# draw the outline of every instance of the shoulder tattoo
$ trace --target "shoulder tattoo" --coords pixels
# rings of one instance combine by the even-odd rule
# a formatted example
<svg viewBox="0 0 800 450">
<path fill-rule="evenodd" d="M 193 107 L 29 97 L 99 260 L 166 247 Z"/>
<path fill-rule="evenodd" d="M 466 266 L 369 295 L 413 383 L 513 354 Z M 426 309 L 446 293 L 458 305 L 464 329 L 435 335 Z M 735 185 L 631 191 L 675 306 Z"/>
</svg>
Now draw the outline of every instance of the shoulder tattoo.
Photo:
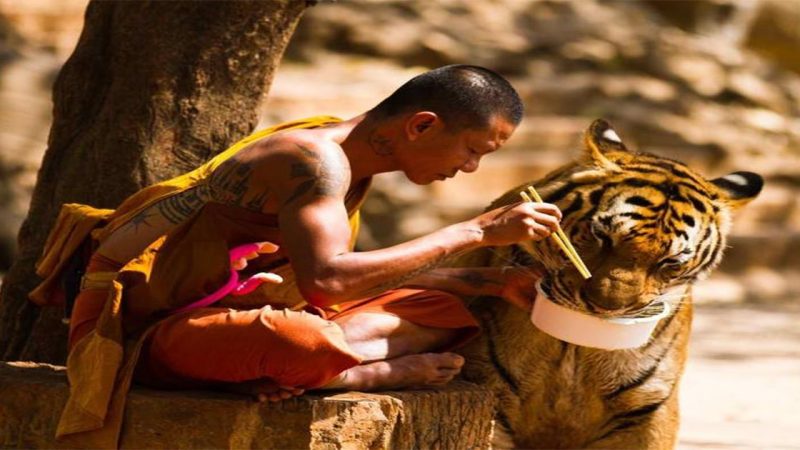
<svg viewBox="0 0 800 450">
<path fill-rule="evenodd" d="M 297 183 L 292 192 L 284 203 L 285 206 L 306 195 L 312 195 L 316 197 L 332 197 L 345 195 L 349 182 L 349 169 L 342 155 L 322 152 L 316 152 L 302 145 L 297 144 L 304 160 L 291 164 L 289 176 L 291 180 Z"/>
</svg>

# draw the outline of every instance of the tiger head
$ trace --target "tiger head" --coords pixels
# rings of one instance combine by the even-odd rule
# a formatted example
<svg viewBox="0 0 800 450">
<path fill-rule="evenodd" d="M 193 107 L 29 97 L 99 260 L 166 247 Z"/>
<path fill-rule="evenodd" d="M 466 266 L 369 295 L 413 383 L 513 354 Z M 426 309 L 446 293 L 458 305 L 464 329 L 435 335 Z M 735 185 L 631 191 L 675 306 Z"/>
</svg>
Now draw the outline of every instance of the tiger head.
<svg viewBox="0 0 800 450">
<path fill-rule="evenodd" d="M 535 185 L 545 201 L 558 205 L 564 215 L 560 224 L 593 275 L 586 281 L 551 239 L 520 244 L 513 250 L 544 264 L 547 274 L 540 285 L 543 293 L 556 302 L 572 308 L 603 316 L 634 314 L 659 299 L 667 300 L 685 285 L 708 274 L 720 261 L 733 212 L 756 197 L 763 186 L 762 176 L 749 172 L 736 172 L 720 178 L 707 180 L 680 162 L 649 154 L 629 151 L 617 134 L 605 120 L 595 120 L 585 132 L 583 153 L 576 161 L 551 173 Z M 518 200 L 522 186 L 505 195 L 498 203 L 508 204 Z"/>
</svg>

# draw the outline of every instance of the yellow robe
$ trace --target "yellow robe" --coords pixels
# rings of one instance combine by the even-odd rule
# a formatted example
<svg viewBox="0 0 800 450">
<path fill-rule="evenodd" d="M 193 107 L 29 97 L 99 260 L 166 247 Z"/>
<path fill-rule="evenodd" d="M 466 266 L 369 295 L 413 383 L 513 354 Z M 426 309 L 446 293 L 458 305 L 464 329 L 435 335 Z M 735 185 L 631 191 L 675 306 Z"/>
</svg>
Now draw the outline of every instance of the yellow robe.
<svg viewBox="0 0 800 450">
<path fill-rule="evenodd" d="M 109 285 L 109 297 L 93 331 L 80 340 L 70 352 L 67 363 L 70 395 L 57 428 L 58 441 L 68 446 L 99 448 L 113 448 L 118 446 L 125 400 L 143 341 L 155 324 L 175 309 L 207 295 L 225 283 L 230 271 L 228 249 L 239 244 L 266 240 L 281 244 L 276 217 L 218 203 L 207 203 L 194 215 L 152 244 L 117 273 L 98 273 L 84 279 L 84 284 L 103 283 Z M 37 274 L 45 279 L 30 295 L 31 300 L 41 305 L 58 304 L 58 280 L 69 258 L 88 236 L 98 244 L 140 212 L 160 200 L 203 183 L 220 164 L 250 143 L 276 132 L 289 129 L 311 128 L 340 121 L 335 118 L 323 116 L 283 124 L 257 132 L 238 142 L 196 170 L 181 176 L 143 189 L 128 198 L 116 210 L 96 209 L 85 205 L 69 204 L 64 206 L 47 240 L 42 256 L 37 264 Z M 289 288 L 294 283 L 286 255 L 280 252 L 254 260 L 252 270 L 266 269 L 284 274 Z M 358 230 L 358 211 L 369 185 L 369 179 L 349 191 L 345 204 L 350 215 L 352 243 Z"/>
</svg>

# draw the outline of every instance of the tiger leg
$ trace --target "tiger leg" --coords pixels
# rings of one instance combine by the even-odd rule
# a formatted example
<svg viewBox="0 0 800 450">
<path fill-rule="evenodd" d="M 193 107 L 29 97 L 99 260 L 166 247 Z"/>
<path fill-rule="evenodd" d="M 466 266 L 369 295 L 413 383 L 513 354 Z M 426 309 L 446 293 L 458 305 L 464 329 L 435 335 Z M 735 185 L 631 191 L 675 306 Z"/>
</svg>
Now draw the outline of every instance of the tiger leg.
<svg viewBox="0 0 800 450">
<path fill-rule="evenodd" d="M 610 449 L 631 448 L 653 450 L 667 450 L 674 449 L 676 444 L 679 425 L 678 389 L 673 389 L 669 398 L 657 409 L 646 415 L 641 415 L 616 421 L 610 427 L 601 437 L 586 446 L 586 448 L 597 449 Z"/>
</svg>

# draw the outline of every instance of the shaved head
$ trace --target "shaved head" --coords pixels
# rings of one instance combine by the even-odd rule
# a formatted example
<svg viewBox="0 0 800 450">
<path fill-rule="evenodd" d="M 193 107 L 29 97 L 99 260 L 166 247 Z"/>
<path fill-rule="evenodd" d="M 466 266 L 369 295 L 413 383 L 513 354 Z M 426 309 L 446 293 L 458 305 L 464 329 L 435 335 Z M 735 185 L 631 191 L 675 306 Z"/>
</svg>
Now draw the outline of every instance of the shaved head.
<svg viewBox="0 0 800 450">
<path fill-rule="evenodd" d="M 499 116 L 515 126 L 521 121 L 524 108 L 518 94 L 506 79 L 491 70 L 482 67 L 467 65 L 449 65 L 429 71 L 412 78 L 374 108 L 367 115 L 380 120 L 411 112 L 428 111 L 436 113 L 450 130 L 469 129 L 485 129 L 489 127 L 493 117 Z"/>
</svg>

